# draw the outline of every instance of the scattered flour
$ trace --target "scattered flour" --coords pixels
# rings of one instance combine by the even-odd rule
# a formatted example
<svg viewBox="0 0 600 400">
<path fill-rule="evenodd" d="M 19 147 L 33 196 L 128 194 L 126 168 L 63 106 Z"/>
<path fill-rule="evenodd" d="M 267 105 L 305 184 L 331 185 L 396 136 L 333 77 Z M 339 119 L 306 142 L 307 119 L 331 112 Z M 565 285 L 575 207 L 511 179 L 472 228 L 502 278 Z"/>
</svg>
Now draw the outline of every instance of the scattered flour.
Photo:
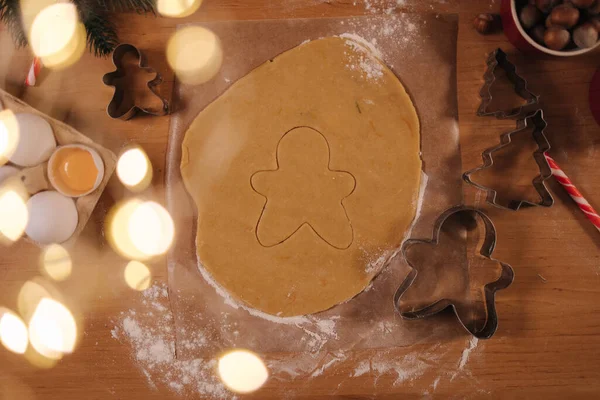
<svg viewBox="0 0 600 400">
<path fill-rule="evenodd" d="M 133 357 L 141 369 L 151 387 L 155 387 L 159 383 L 178 393 L 194 393 L 202 397 L 209 397 L 223 399 L 230 399 L 235 397 L 226 390 L 214 373 L 216 360 L 212 359 L 177 360 L 175 354 L 175 336 L 173 332 L 173 316 L 168 307 L 168 291 L 165 284 L 157 284 L 143 292 L 142 310 L 137 311 L 133 309 L 122 313 L 121 318 L 111 332 L 111 336 L 121 341 L 128 341 L 132 348 Z M 191 346 L 202 346 L 203 338 L 199 336 L 195 342 L 190 343 Z"/>
<path fill-rule="evenodd" d="M 325 319 L 321 320 L 317 320 L 316 324 L 319 330 L 330 337 L 337 338 L 338 336 L 336 332 L 336 323 L 334 319 Z"/>
<path fill-rule="evenodd" d="M 472 351 L 477 348 L 479 340 L 473 336 L 469 342 L 467 347 L 463 350 L 460 360 L 459 358 L 458 366 L 455 372 L 451 375 L 450 379 L 451 381 L 455 379 L 462 370 L 463 372 L 467 364 Z"/>
<path fill-rule="evenodd" d="M 371 370 L 371 364 L 369 360 L 364 360 L 359 363 L 350 376 L 353 377 L 358 377 L 366 374 L 370 372 Z"/>
<path fill-rule="evenodd" d="M 423 353 L 416 352 L 405 355 L 400 359 L 390 363 L 390 356 L 386 353 L 379 354 L 367 360 L 360 361 L 349 375 L 349 377 L 359 377 L 367 374 L 371 374 L 375 377 L 374 384 L 376 386 L 378 379 L 381 377 L 390 375 L 395 377 L 395 381 L 393 382 L 393 386 L 397 386 L 405 382 L 414 380 L 422 376 L 429 368 L 443 357 L 447 353 L 439 351 L 440 345 L 433 345 L 430 349 Z M 439 377 L 437 378 L 439 383 Z"/>
<path fill-rule="evenodd" d="M 324 363 L 311 374 L 310 377 L 316 377 L 322 375 L 324 371 L 331 367 L 334 364 L 338 362 L 343 361 L 347 358 L 346 357 L 343 353 L 341 353 L 332 357 L 332 359 Z"/>
<path fill-rule="evenodd" d="M 339 36 L 346 39 L 346 44 L 350 49 L 350 51 L 345 53 L 348 58 L 346 66 L 349 69 L 353 71 L 360 71 L 368 80 L 377 80 L 383 77 L 384 66 L 377 58 L 381 59 L 383 54 L 376 48 L 374 44 L 355 34 L 345 33 Z"/>
<path fill-rule="evenodd" d="M 386 59 L 389 54 L 381 50 L 384 43 L 389 51 L 404 51 L 419 52 L 423 41 L 421 29 L 426 23 L 419 14 L 400 13 L 396 14 L 390 13 L 397 7 L 402 7 L 406 4 L 404 0 L 395 1 L 377 0 L 366 1 L 365 6 L 374 16 L 345 19 L 338 22 L 346 32 L 338 35 L 346 40 L 349 50 L 347 54 L 348 60 L 346 67 L 351 70 L 362 72 L 367 79 L 378 80 L 383 76 L 383 64 L 388 64 L 393 70 L 394 66 Z M 310 40 L 304 40 L 300 45 L 310 42 Z M 388 4 L 387 8 L 382 8 L 382 4 Z"/>
<path fill-rule="evenodd" d="M 358 7 L 360 3 L 364 4 L 364 8 L 368 13 L 375 14 L 391 14 L 395 12 L 399 9 L 413 11 L 414 6 L 420 3 L 431 3 L 428 8 L 434 10 L 434 3 L 442 4 L 446 4 L 448 0 L 429 0 L 424 2 L 423 0 L 364 0 L 362 1 L 354 0 L 353 5 Z"/>
<path fill-rule="evenodd" d="M 404 0 L 365 0 L 364 2 L 365 6 L 365 10 L 369 12 L 374 14 L 383 13 L 389 14 L 393 13 L 398 6 L 404 5 Z"/>
<path fill-rule="evenodd" d="M 372 55 L 381 59 L 383 55 L 379 49 L 375 46 L 376 40 L 375 38 L 370 42 L 364 38 L 354 33 L 345 33 L 340 35 L 340 37 L 346 39 L 348 44 L 353 50 L 364 53 L 366 52 Z"/>
<path fill-rule="evenodd" d="M 459 362 L 458 368 L 459 370 L 463 370 L 469 359 L 470 353 L 477 347 L 478 343 L 478 339 L 474 337 L 472 337 L 470 341 L 469 346 L 463 350 L 461 358 Z"/>
<path fill-rule="evenodd" d="M 112 337 L 131 346 L 133 357 L 151 387 L 163 386 L 185 397 L 195 397 L 223 399 L 232 399 L 236 397 L 224 387 L 215 374 L 216 358 L 199 358 L 188 360 L 176 359 L 174 321 L 169 306 L 168 290 L 165 284 L 158 283 L 142 293 L 141 307 L 122 312 L 111 333 Z M 377 353 L 356 363 L 355 367 L 347 376 L 347 380 L 369 374 L 373 376 L 375 387 L 380 377 L 387 376 L 394 378 L 393 386 L 398 386 L 422 377 L 427 370 L 433 366 L 438 365 L 449 350 L 440 344 L 433 344 L 426 350 L 413 351 L 399 358 L 392 355 L 389 350 Z M 274 354 L 265 358 L 272 379 L 287 381 L 295 379 L 306 380 L 324 375 L 327 370 L 352 359 L 352 351 L 339 350 L 335 352 L 317 353 L 295 353 L 291 355 Z M 320 350 L 327 341 L 337 339 L 336 324 L 337 317 L 312 322 L 316 328 L 314 332 L 299 323 L 298 327 L 306 333 L 305 337 L 318 343 L 317 349 Z M 204 332 L 186 332 L 185 328 L 179 328 L 184 338 L 179 344 L 185 349 L 196 351 L 206 347 L 208 342 Z M 472 351 L 477 347 L 478 341 L 474 337 L 462 352 L 458 365 L 452 376 L 451 380 L 464 370 Z M 441 375 L 430 385 L 434 391 L 441 379 Z M 385 331 L 391 327 L 382 322 L 379 329 Z"/>
<path fill-rule="evenodd" d="M 423 35 L 421 29 L 426 23 L 419 14 L 399 13 L 401 14 L 383 15 L 376 15 L 368 18 L 366 23 L 363 17 L 346 20 L 341 22 L 348 34 L 341 36 L 354 41 L 368 49 L 376 58 L 388 63 L 386 51 L 381 50 L 382 44 L 386 44 L 387 51 L 392 51 L 396 50 L 403 51 L 419 52 L 421 48 L 422 38 Z"/>
<path fill-rule="evenodd" d="M 365 268 L 365 272 L 367 275 L 376 273 L 380 271 L 391 258 L 394 255 L 392 251 L 386 251 L 381 253 L 377 258 L 368 262 Z"/>
<path fill-rule="evenodd" d="M 426 22 L 417 14 L 400 14 L 370 16 L 369 22 L 365 22 L 364 17 L 339 22 L 347 32 L 340 35 L 346 42 L 349 47 L 347 69 L 361 72 L 367 79 L 376 81 L 383 76 L 384 64 L 388 55 L 382 51 L 379 45 L 385 43 L 388 49 L 393 47 L 394 50 L 417 52 L 421 49 L 421 28 Z M 381 14 L 381 8 L 375 7 L 378 1 L 372 0 L 366 3 L 367 10 L 374 10 L 373 14 Z M 393 10 L 400 4 L 385 2 L 392 5 L 387 10 Z M 390 41 L 394 46 L 389 46 Z"/>
</svg>

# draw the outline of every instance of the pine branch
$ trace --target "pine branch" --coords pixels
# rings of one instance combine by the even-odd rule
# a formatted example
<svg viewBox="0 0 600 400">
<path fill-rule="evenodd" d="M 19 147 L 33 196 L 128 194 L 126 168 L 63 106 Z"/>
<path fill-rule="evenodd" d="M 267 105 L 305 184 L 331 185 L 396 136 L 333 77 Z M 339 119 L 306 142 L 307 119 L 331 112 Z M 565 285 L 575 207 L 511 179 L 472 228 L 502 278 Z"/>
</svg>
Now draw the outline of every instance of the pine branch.
<svg viewBox="0 0 600 400">
<path fill-rule="evenodd" d="M 97 57 L 104 57 L 112 52 L 119 42 L 114 24 L 109 20 L 104 12 L 100 8 L 97 3 L 98 0 L 72 0 L 77 7 L 80 18 L 84 25 L 87 36 L 87 41 L 90 51 Z"/>
<path fill-rule="evenodd" d="M 98 4 L 108 11 L 117 12 L 134 11 L 141 14 L 144 13 L 151 13 L 155 14 L 155 8 L 156 0 L 96 0 Z"/>
<path fill-rule="evenodd" d="M 155 13 L 155 0 L 71 0 L 76 6 L 87 33 L 87 42 L 92 53 L 96 56 L 106 56 L 112 52 L 119 42 L 115 26 L 110 20 L 108 14 L 110 12 L 121 12 L 134 11 L 138 13 Z M 20 0 L 0 0 L 0 19 L 8 28 L 17 47 L 27 46 L 28 40 L 22 24 Z"/>
<path fill-rule="evenodd" d="M 8 28 L 13 38 L 13 40 L 18 48 L 27 46 L 28 42 L 22 23 L 20 5 L 19 0 L 0 0 L 0 21 L 4 22 Z"/>
<path fill-rule="evenodd" d="M 83 21 L 87 34 L 87 40 L 90 50 L 97 57 L 101 56 L 104 57 L 110 54 L 119 43 L 118 37 L 114 25 L 103 15 L 91 11 Z"/>
</svg>

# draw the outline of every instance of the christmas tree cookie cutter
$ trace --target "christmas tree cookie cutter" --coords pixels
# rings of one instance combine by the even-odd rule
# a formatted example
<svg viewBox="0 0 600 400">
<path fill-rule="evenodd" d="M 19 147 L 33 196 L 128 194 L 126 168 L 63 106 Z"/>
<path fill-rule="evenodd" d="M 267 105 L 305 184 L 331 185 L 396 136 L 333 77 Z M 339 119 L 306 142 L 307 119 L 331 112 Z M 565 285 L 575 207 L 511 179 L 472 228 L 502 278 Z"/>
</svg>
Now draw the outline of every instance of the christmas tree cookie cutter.
<svg viewBox="0 0 600 400">
<path fill-rule="evenodd" d="M 145 58 L 139 49 L 130 44 L 121 44 L 113 51 L 113 64 L 117 67 L 115 71 L 108 73 L 103 76 L 103 83 L 108 86 L 111 86 L 115 88 L 113 97 L 107 108 L 107 112 L 110 117 L 114 119 L 128 120 L 135 116 L 139 111 L 150 115 L 159 116 L 163 116 L 169 114 L 169 104 L 167 100 L 159 94 L 157 87 L 164 81 L 159 73 L 154 69 L 146 65 Z M 147 85 L 150 90 L 162 103 L 162 107 L 157 109 L 139 106 L 135 102 L 134 98 L 126 96 L 127 87 L 124 83 L 125 73 L 123 60 L 128 54 L 132 54 L 137 60 L 139 68 L 155 76 L 154 78 L 148 81 Z"/>
<path fill-rule="evenodd" d="M 517 73 L 516 66 L 509 61 L 505 52 L 499 48 L 490 54 L 487 60 L 487 69 L 484 75 L 484 84 L 480 91 L 481 103 L 477 112 L 477 116 L 494 116 L 499 119 L 504 119 L 517 118 L 521 117 L 526 107 L 539 104 L 539 96 L 529 91 L 527 81 Z M 503 70 L 506 74 L 507 78 L 513 83 L 515 93 L 526 101 L 524 105 L 506 110 L 489 111 L 489 107 L 492 103 L 493 97 L 491 93 L 491 89 L 493 85 L 497 80 L 496 74 L 498 69 Z"/>
<path fill-rule="evenodd" d="M 487 202 L 499 208 L 517 211 L 522 207 L 535 206 L 540 206 L 549 207 L 554 204 L 554 200 L 546 185 L 546 181 L 552 176 L 552 172 L 547 160 L 544 155 L 551 147 L 544 133 L 547 124 L 543 116 L 543 111 L 540 109 L 533 113 L 523 119 L 517 121 L 517 129 L 501 135 L 501 144 L 487 149 L 482 153 L 483 165 L 468 171 L 463 174 L 463 179 L 468 183 L 478 188 L 487 192 Z M 528 129 L 533 126 L 532 136 L 538 147 L 533 154 L 533 156 L 539 168 L 540 174 L 533 179 L 532 183 L 540 197 L 539 203 L 534 203 L 527 200 L 510 200 L 507 206 L 498 203 L 497 200 L 498 195 L 497 191 L 489 187 L 477 183 L 472 180 L 471 176 L 480 171 L 491 168 L 494 164 L 494 153 L 502 149 L 511 144 L 512 136 Z"/>
<path fill-rule="evenodd" d="M 411 268 L 410 272 L 397 290 L 394 296 L 394 307 L 402 318 L 410 320 L 425 318 L 451 308 L 463 327 L 476 338 L 485 339 L 492 337 L 498 327 L 498 318 L 495 305 L 495 295 L 498 290 L 505 289 L 513 283 L 514 273 L 510 265 L 494 259 L 492 255 L 496 244 L 496 229 L 489 216 L 479 209 L 465 206 L 456 206 L 445 211 L 437 220 L 434 227 L 432 240 L 409 239 L 402 246 L 401 253 Z M 484 263 L 493 264 L 499 268 L 499 277 L 483 285 L 482 301 L 468 301 L 469 290 L 465 291 L 460 299 L 452 295 L 439 295 L 452 286 L 452 282 L 438 276 L 437 269 L 433 275 L 439 279 L 433 285 L 430 279 L 426 285 L 418 286 L 419 274 L 426 275 L 428 267 L 431 273 L 435 267 L 446 269 L 454 267 L 458 270 L 465 270 L 463 264 L 452 265 L 453 259 L 457 260 L 455 243 L 443 245 L 441 239 L 443 233 L 462 240 L 459 231 L 463 227 L 467 227 L 466 221 L 477 223 L 476 216 L 482 221 L 485 232 L 481 241 L 477 242 L 478 252 L 474 257 L 466 257 L 467 269 L 484 267 Z M 422 298 L 424 288 L 432 294 L 428 300 L 406 301 L 404 305 L 399 304 L 411 289 L 418 295 L 414 298 Z M 467 288 L 472 288 L 469 280 Z M 441 255 L 433 256 L 436 252 Z M 445 224 L 449 224 L 444 230 Z"/>
</svg>

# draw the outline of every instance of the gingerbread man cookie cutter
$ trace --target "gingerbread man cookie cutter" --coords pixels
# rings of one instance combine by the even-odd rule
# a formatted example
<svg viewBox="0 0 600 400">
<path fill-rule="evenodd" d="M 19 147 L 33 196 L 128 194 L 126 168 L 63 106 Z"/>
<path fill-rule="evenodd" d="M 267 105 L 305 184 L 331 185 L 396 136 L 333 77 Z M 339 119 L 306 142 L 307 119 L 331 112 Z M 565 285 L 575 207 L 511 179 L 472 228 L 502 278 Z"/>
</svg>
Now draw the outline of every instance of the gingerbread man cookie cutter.
<svg viewBox="0 0 600 400">
<path fill-rule="evenodd" d="M 111 86 L 115 88 L 113 97 L 107 108 L 107 114 L 114 119 L 128 120 L 132 118 L 139 112 L 156 116 L 163 116 L 169 114 L 170 110 L 168 101 L 160 95 L 157 89 L 159 85 L 163 82 L 161 75 L 154 69 L 146 65 L 146 61 L 141 51 L 131 44 L 120 44 L 114 51 L 112 57 L 116 70 L 103 76 L 103 83 L 107 86 Z M 139 106 L 133 100 L 127 101 L 125 94 L 127 87 L 122 83 L 125 76 L 123 58 L 129 54 L 133 54 L 138 61 L 139 68 L 156 76 L 147 82 L 147 86 L 152 93 L 162 102 L 162 108 L 156 109 Z"/>
<path fill-rule="evenodd" d="M 492 221 L 484 212 L 478 209 L 464 206 L 456 206 L 445 211 L 437 220 L 434 227 L 432 239 L 425 240 L 417 239 L 409 239 L 402 245 L 401 253 L 411 268 L 410 272 L 397 290 L 394 296 L 394 307 L 403 319 L 412 320 L 429 317 L 446 309 L 451 308 L 461 324 L 469 333 L 478 338 L 485 339 L 492 337 L 498 327 L 498 318 L 495 305 L 495 295 L 497 291 L 509 287 L 513 281 L 514 275 L 512 266 L 492 258 L 492 254 L 496 244 L 496 230 Z M 445 297 L 435 300 L 430 303 L 416 307 L 403 308 L 400 303 L 406 292 L 413 286 L 421 271 L 428 266 L 418 265 L 411 258 L 408 251 L 414 246 L 424 246 L 431 247 L 430 252 L 439 247 L 442 228 L 449 218 L 454 216 L 463 217 L 465 213 L 471 216 L 479 216 L 484 225 L 485 234 L 478 254 L 489 262 L 497 262 L 500 267 L 500 276 L 493 281 L 483 285 L 483 305 L 486 317 L 482 326 L 462 318 L 461 314 L 457 309 L 456 301 Z"/>
</svg>

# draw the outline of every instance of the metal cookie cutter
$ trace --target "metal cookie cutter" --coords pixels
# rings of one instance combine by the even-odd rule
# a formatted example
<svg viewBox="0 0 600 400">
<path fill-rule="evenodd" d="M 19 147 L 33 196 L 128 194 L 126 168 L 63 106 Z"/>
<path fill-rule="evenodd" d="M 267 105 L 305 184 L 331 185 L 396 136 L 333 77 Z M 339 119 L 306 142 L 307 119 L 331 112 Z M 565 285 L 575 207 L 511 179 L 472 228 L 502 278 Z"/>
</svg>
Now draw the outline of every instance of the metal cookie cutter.
<svg viewBox="0 0 600 400">
<path fill-rule="evenodd" d="M 105 85 L 115 87 L 114 95 L 107 108 L 107 112 L 110 117 L 116 119 L 128 120 L 134 116 L 139 111 L 148 114 L 158 116 L 163 116 L 169 114 L 169 104 L 167 100 L 159 95 L 157 88 L 163 81 L 159 73 L 154 69 L 146 65 L 145 59 L 140 51 L 134 46 L 130 44 L 121 44 L 113 51 L 113 60 L 116 70 L 103 76 L 103 82 Z M 133 100 L 127 101 L 125 95 L 125 88 L 122 82 L 125 76 L 123 59 L 128 52 L 132 54 L 137 58 L 140 69 L 144 70 L 151 74 L 155 74 L 155 77 L 146 84 L 153 94 L 161 100 L 162 104 L 162 108 L 158 109 L 146 108 L 138 106 Z"/>
<path fill-rule="evenodd" d="M 508 61 L 507 55 L 501 49 L 497 49 L 489 55 L 487 62 L 487 69 L 484 75 L 484 84 L 480 91 L 481 103 L 477 112 L 477 116 L 494 116 L 500 119 L 516 118 L 520 117 L 524 109 L 539 102 L 539 96 L 532 93 L 527 87 L 527 81 L 517 73 L 515 65 Z M 514 84 L 515 93 L 526 101 L 525 105 L 508 110 L 487 111 L 492 101 L 491 88 L 496 80 L 496 70 L 499 68 L 504 70 L 508 78 Z"/>
<path fill-rule="evenodd" d="M 501 135 L 501 144 L 486 150 L 482 153 L 483 165 L 464 173 L 463 178 L 466 182 L 478 188 L 487 192 L 487 202 L 499 208 L 517 211 L 523 206 L 540 206 L 549 207 L 553 205 L 554 201 L 552 196 L 548 190 L 545 183 L 552 175 L 550 167 L 547 160 L 544 155 L 551 147 L 544 133 L 547 124 L 543 116 L 543 110 L 537 110 L 535 113 L 528 116 L 524 119 L 517 121 L 517 129 L 513 131 Z M 532 154 L 540 170 L 540 174 L 533 179 L 532 183 L 541 199 L 539 203 L 535 203 L 525 200 L 510 200 L 507 207 L 497 203 L 497 191 L 491 188 L 478 184 L 471 179 L 471 175 L 482 170 L 492 167 L 494 163 L 493 156 L 494 153 L 510 144 L 512 135 L 527 130 L 531 125 L 533 128 L 532 136 L 539 148 Z"/>
<path fill-rule="evenodd" d="M 498 325 L 498 319 L 495 306 L 495 293 L 499 290 L 507 288 L 514 280 L 514 272 L 510 265 L 491 258 L 496 242 L 496 230 L 490 218 L 483 211 L 470 207 L 458 206 L 446 210 L 438 219 L 434 227 L 432 240 L 419 240 L 411 239 L 405 242 L 402 248 L 402 254 L 412 269 L 394 295 L 394 306 L 402 318 L 410 320 L 425 318 L 440 312 L 450 307 L 464 328 L 475 337 L 482 339 L 489 339 L 495 332 Z M 399 303 L 405 293 L 411 288 L 426 265 L 421 265 L 411 259 L 410 250 L 414 246 L 423 246 L 427 249 L 419 254 L 433 255 L 436 247 L 443 250 L 440 244 L 440 231 L 449 218 L 453 216 L 462 217 L 470 216 L 479 215 L 484 224 L 485 233 L 479 254 L 486 259 L 486 262 L 494 262 L 500 264 L 501 274 L 497 279 L 484 285 L 483 290 L 484 301 L 480 302 L 485 309 L 478 311 L 484 311 L 479 315 L 485 315 L 485 321 L 476 320 L 471 316 L 476 314 L 474 310 L 478 303 L 474 303 L 469 307 L 465 308 L 464 303 L 456 299 L 440 298 L 428 304 L 410 307 L 406 310 L 402 309 Z M 453 257 L 444 255 L 439 264 L 445 269 L 453 266 L 460 270 L 465 270 L 462 265 L 450 265 L 444 264 Z M 467 256 L 467 263 L 471 260 Z M 475 265 L 474 269 L 481 265 Z"/>
</svg>

